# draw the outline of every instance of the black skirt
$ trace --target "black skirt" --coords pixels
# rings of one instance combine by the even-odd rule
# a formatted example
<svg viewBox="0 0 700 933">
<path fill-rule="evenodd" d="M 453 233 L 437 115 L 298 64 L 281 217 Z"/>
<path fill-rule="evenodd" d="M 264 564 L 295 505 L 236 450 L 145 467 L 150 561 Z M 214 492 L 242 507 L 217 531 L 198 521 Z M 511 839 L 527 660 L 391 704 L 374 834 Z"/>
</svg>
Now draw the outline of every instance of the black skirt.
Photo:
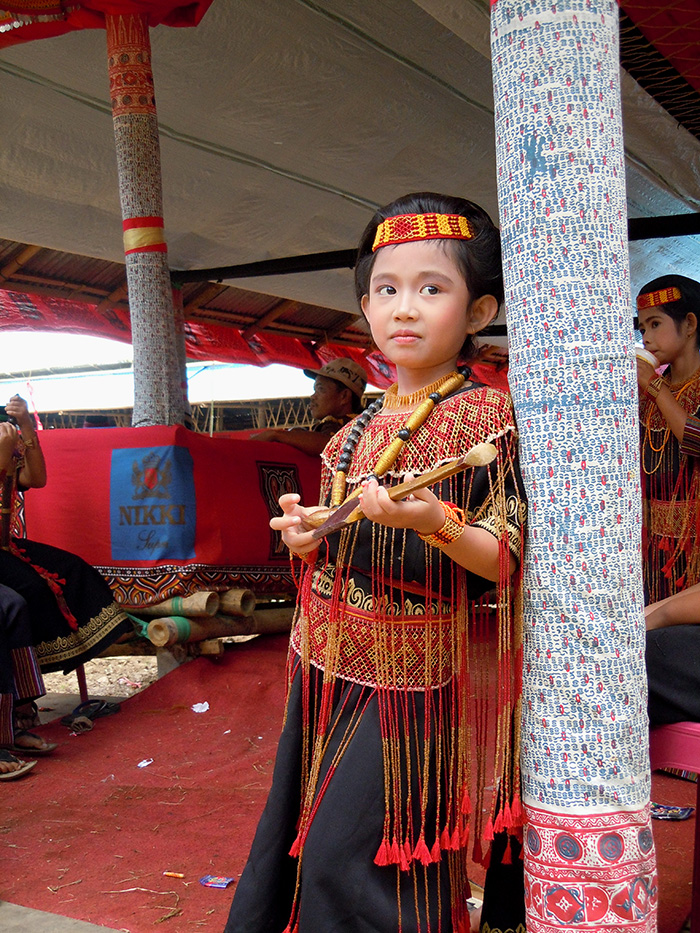
<svg viewBox="0 0 700 933">
<path fill-rule="evenodd" d="M 27 560 L 8 551 L 0 550 L 0 582 L 18 592 L 28 603 L 32 632 L 32 639 L 40 666 L 43 672 L 60 671 L 67 673 L 99 654 L 123 634 L 133 631 L 133 627 L 124 611 L 117 606 L 107 583 L 98 571 L 77 555 L 52 546 L 23 539 L 14 539 L 13 543 Z M 76 629 L 67 620 L 51 587 L 35 566 L 53 574 L 67 606 L 75 619 Z"/>
</svg>

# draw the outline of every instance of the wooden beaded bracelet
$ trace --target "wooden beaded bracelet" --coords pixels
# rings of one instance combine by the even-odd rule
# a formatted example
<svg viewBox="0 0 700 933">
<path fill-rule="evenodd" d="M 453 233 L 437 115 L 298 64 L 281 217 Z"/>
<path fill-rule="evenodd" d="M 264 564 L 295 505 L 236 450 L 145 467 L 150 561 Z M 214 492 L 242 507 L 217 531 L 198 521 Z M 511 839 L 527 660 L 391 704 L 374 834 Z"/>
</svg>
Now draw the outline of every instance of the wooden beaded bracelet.
<svg viewBox="0 0 700 933">
<path fill-rule="evenodd" d="M 455 542 L 462 534 L 466 525 L 466 521 L 463 510 L 449 503 L 440 502 L 440 504 L 445 514 L 445 520 L 442 526 L 435 532 L 431 534 L 425 535 L 418 532 L 419 537 L 429 545 L 442 549 Z"/>
<path fill-rule="evenodd" d="M 651 380 L 647 386 L 645 391 L 648 396 L 654 400 L 656 399 L 660 391 L 666 384 L 664 380 L 661 376 L 658 376 Z"/>
</svg>

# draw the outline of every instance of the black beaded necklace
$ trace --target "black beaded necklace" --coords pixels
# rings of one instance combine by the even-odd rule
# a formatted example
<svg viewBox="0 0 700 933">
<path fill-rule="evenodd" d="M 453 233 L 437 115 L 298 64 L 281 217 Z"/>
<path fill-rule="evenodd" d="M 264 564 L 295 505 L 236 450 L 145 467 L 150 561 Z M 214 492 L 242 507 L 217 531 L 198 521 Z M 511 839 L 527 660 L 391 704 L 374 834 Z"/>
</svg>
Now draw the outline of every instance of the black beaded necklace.
<svg viewBox="0 0 700 933">
<path fill-rule="evenodd" d="M 404 425 L 378 459 L 371 476 L 378 478 L 384 475 L 396 461 L 403 447 L 413 434 L 426 420 L 436 405 L 449 394 L 461 387 L 471 374 L 470 368 L 466 367 L 444 377 L 409 397 L 418 401 L 416 408 L 410 413 Z M 330 507 L 339 506 L 345 499 L 346 479 L 358 441 L 371 420 L 382 408 L 389 399 L 388 393 L 373 401 L 356 419 L 341 450 L 331 490 Z M 399 396 L 393 395 L 392 399 L 397 400 Z M 402 397 L 401 408 L 405 401 Z M 359 494 L 359 488 L 353 495 Z M 426 390 L 430 390 L 425 397 Z"/>
</svg>

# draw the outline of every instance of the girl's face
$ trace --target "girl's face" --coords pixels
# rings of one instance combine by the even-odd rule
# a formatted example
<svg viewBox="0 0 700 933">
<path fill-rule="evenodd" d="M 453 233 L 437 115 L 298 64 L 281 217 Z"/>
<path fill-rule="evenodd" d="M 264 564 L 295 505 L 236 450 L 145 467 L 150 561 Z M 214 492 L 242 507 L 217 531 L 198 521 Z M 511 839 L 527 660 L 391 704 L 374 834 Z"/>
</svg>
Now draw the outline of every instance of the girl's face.
<svg viewBox="0 0 700 933">
<path fill-rule="evenodd" d="M 672 364 L 678 357 L 682 351 L 687 349 L 689 339 L 695 342 L 695 332 L 689 335 L 687 326 L 688 318 L 684 321 L 678 323 L 659 306 L 639 311 L 639 330 L 643 337 L 644 347 L 652 353 L 661 364 Z"/>
<path fill-rule="evenodd" d="M 496 299 L 491 296 L 484 296 L 470 306 L 471 296 L 462 272 L 443 241 L 426 240 L 383 247 L 378 250 L 371 275 L 368 292 L 361 301 L 362 309 L 369 323 L 374 342 L 384 355 L 396 365 L 400 387 L 409 383 L 426 385 L 454 369 L 458 355 L 468 333 L 476 332 L 484 326 L 482 308 L 485 299 L 490 299 L 493 306 L 489 321 L 498 310 Z"/>
</svg>

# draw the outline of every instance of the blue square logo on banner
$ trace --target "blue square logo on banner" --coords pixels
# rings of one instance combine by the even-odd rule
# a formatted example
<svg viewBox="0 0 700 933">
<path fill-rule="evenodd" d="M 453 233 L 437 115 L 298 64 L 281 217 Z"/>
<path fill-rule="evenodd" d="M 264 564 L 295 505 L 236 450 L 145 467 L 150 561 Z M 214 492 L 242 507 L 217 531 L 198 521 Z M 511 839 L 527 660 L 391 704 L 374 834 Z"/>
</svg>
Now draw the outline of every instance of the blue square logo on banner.
<svg viewBox="0 0 700 933">
<path fill-rule="evenodd" d="M 111 553 L 114 560 L 156 561 L 193 559 L 195 554 L 196 508 L 192 459 L 189 449 L 177 446 L 116 449 L 112 451 L 110 494 Z"/>
</svg>

